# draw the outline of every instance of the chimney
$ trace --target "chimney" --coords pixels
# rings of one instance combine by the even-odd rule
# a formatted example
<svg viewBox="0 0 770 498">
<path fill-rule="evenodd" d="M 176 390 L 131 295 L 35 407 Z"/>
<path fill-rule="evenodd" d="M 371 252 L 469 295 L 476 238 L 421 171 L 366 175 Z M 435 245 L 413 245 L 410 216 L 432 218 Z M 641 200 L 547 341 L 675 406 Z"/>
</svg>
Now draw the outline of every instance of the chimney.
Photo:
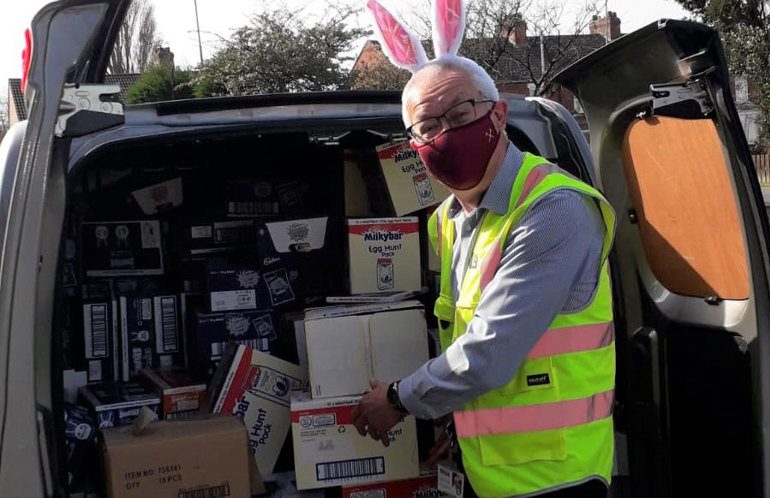
<svg viewBox="0 0 770 498">
<path fill-rule="evenodd" d="M 609 11 L 605 17 L 594 16 L 590 24 L 590 34 L 599 34 L 605 37 L 609 41 L 615 40 L 621 36 L 621 21 L 615 12 Z"/>
<path fill-rule="evenodd" d="M 515 45 L 527 45 L 527 24 L 519 12 L 506 19 L 501 27 L 501 36 L 510 38 L 509 41 Z"/>
<path fill-rule="evenodd" d="M 167 65 L 173 68 L 174 66 L 174 54 L 169 48 L 159 47 L 154 50 L 153 63 L 155 65 Z"/>
</svg>

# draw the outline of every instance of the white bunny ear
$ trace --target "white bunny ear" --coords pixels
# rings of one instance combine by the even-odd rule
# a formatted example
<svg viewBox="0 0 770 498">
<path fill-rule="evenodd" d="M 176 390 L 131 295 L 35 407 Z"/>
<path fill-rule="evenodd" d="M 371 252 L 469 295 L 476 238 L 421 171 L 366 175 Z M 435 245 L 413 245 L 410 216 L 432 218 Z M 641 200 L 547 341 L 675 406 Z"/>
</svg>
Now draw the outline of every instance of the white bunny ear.
<svg viewBox="0 0 770 498">
<path fill-rule="evenodd" d="M 434 0 L 433 9 L 433 42 L 436 54 L 436 58 L 446 55 L 456 55 L 462 41 L 465 28 L 465 8 L 463 0 Z"/>
<path fill-rule="evenodd" d="M 373 27 L 380 40 L 383 50 L 393 64 L 413 73 L 428 62 L 424 49 L 418 38 L 413 34 L 376 0 L 368 0 L 367 7 L 372 13 L 374 18 Z"/>
</svg>

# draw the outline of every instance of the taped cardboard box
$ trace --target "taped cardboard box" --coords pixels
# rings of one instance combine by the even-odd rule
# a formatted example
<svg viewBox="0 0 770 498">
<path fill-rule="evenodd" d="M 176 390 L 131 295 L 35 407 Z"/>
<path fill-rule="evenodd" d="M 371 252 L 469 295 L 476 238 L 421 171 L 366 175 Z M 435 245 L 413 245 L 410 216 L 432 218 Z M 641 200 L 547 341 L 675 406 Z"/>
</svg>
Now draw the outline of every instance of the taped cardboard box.
<svg viewBox="0 0 770 498">
<path fill-rule="evenodd" d="M 419 477 L 404 480 L 390 481 L 374 484 L 354 486 L 342 486 L 342 498 L 437 498 L 446 497 L 446 494 L 438 490 L 438 475 L 436 471 L 422 471 Z"/>
<path fill-rule="evenodd" d="M 161 397 L 162 417 L 167 420 L 189 417 L 198 413 L 204 402 L 207 389 L 206 384 L 192 377 L 187 371 L 179 369 L 169 370 L 143 370 L 141 374 L 153 391 Z"/>
<path fill-rule="evenodd" d="M 237 418 L 222 416 L 209 416 L 185 420 L 152 422 L 136 436 L 131 426 L 103 431 L 103 456 L 105 467 L 107 496 L 111 498 L 189 498 L 223 496 L 249 496 L 252 490 L 250 479 L 250 459 L 247 434 L 241 421 Z"/>
<path fill-rule="evenodd" d="M 376 148 L 382 170 L 384 175 L 395 211 L 397 216 L 403 216 L 439 203 L 451 193 L 439 182 L 427 174 L 427 170 L 416 151 L 412 149 L 408 141 L 399 143 L 387 143 Z"/>
<path fill-rule="evenodd" d="M 312 395 L 316 398 L 361 394 L 369 390 L 371 380 L 378 380 L 389 383 L 410 375 L 428 360 L 428 338 L 423 306 L 418 301 L 406 301 L 390 307 L 382 306 L 378 311 L 376 305 L 336 307 L 327 314 L 333 316 L 317 317 L 318 312 L 306 312 L 304 327 Z"/>
<path fill-rule="evenodd" d="M 119 221 L 85 222 L 81 224 L 81 243 L 82 259 L 87 277 L 105 277 L 135 275 L 162 275 L 164 270 L 161 229 L 159 220 L 145 220 L 143 221 Z"/>
<path fill-rule="evenodd" d="M 392 480 L 413 478 L 419 476 L 419 461 L 415 419 L 409 416 L 389 430 L 390 444 L 387 448 L 379 441 L 359 435 L 352 423 L 352 413 L 361 396 L 320 399 L 312 399 L 308 391 L 293 391 L 291 404 L 291 416 L 297 486 L 299 490 L 344 485 L 353 485 Z"/>
<path fill-rule="evenodd" d="M 256 458 L 256 463 L 261 475 L 272 474 L 280 452 L 290 428 L 290 390 L 305 388 L 307 383 L 307 371 L 297 366 L 257 351 L 247 346 L 231 344 L 227 348 L 210 388 L 210 394 L 207 401 L 209 412 L 239 415 L 243 419 L 249 433 L 249 445 Z"/>
<path fill-rule="evenodd" d="M 418 219 L 414 216 L 405 218 L 388 218 L 348 220 L 349 281 L 350 291 L 353 294 L 406 291 L 420 291 L 422 287 L 421 277 L 422 273 L 420 254 L 420 240 Z"/>
</svg>

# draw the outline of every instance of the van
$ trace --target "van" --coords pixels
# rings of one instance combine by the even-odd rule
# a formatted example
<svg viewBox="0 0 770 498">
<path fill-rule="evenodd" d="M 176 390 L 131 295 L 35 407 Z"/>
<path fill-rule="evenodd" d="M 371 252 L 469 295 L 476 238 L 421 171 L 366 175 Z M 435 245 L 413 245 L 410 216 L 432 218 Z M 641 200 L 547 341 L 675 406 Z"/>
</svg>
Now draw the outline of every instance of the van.
<svg viewBox="0 0 770 498">
<path fill-rule="evenodd" d="M 610 258 L 614 297 L 617 356 L 616 424 L 617 452 L 612 497 L 770 496 L 770 231 L 759 184 L 731 93 L 724 51 L 715 30 L 694 22 L 660 21 L 612 42 L 563 71 L 555 80 L 579 97 L 590 127 L 590 147 L 572 116 L 559 104 L 542 98 L 505 95 L 509 108 L 508 135 L 520 149 L 541 155 L 604 192 L 618 214 L 617 240 Z M 366 91 L 232 97 L 121 106 L 103 81 L 112 45 L 129 0 L 65 0 L 45 6 L 34 18 L 25 96 L 29 119 L 12 127 L 0 146 L 0 491 L 3 497 L 68 496 L 64 445 L 62 331 L 60 325 L 66 294 L 62 276 L 71 225 L 85 192 L 98 192 L 97 212 L 109 220 L 125 199 L 109 186 L 136 180 L 137 187 L 198 175 L 217 184 L 227 178 L 277 177 L 311 185 L 299 214 L 344 215 L 343 166 L 346 150 L 364 150 L 405 139 L 399 93 Z M 197 196 L 220 195 L 203 180 L 191 187 Z M 151 273 L 159 267 L 158 260 L 144 268 Z"/>
</svg>

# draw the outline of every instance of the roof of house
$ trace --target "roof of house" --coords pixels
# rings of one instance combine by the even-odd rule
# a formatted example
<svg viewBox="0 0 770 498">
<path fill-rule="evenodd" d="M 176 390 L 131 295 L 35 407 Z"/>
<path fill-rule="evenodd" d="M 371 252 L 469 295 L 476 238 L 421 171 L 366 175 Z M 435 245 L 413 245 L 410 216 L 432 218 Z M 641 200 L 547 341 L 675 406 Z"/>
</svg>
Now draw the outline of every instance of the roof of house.
<svg viewBox="0 0 770 498">
<path fill-rule="evenodd" d="M 541 38 L 537 36 L 529 36 L 526 44 L 517 45 L 504 38 L 466 39 L 459 50 L 460 55 L 472 53 L 476 62 L 489 71 L 497 83 L 530 81 L 541 78 L 543 73 L 541 65 Z M 542 43 L 545 47 L 547 70 L 548 76 L 552 76 L 579 59 L 604 46 L 607 42 L 602 34 L 584 34 L 582 35 L 551 35 L 542 37 Z M 370 40 L 362 50 L 372 49 L 381 50 L 379 42 Z M 429 41 L 422 41 L 429 59 L 433 57 L 433 47 Z M 359 53 L 356 63 L 361 58 Z"/>
<path fill-rule="evenodd" d="M 9 98 L 9 105 L 12 100 L 15 109 L 20 120 L 26 119 L 26 111 L 24 103 L 24 97 L 21 88 L 21 79 L 15 78 L 10 78 L 8 82 Z"/>
<path fill-rule="evenodd" d="M 26 109 L 24 102 L 24 96 L 21 87 L 21 80 L 17 78 L 10 78 L 8 81 L 9 92 L 18 116 L 19 120 L 23 120 L 27 118 Z M 109 74 L 105 76 L 105 84 L 118 84 L 120 88 L 119 100 L 124 103 L 128 90 L 138 79 L 140 75 L 137 73 L 129 74 Z"/>
</svg>

